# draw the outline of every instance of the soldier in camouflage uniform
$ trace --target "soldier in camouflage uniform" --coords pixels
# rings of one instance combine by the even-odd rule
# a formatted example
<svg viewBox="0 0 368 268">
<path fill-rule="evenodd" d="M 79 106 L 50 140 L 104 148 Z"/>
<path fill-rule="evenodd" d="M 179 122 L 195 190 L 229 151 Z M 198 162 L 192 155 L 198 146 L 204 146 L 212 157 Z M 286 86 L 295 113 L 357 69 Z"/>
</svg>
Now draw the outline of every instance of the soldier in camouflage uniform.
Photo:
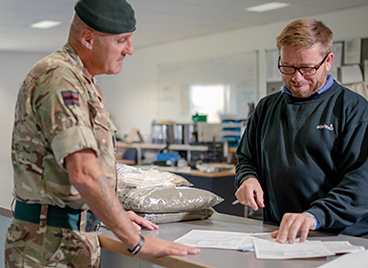
<svg viewBox="0 0 368 268">
<path fill-rule="evenodd" d="M 114 149 L 115 145 L 114 134 L 116 129 L 105 106 L 105 99 L 94 77 L 100 74 L 118 74 L 121 70 L 121 65 L 125 56 L 134 54 L 130 37 L 135 29 L 134 11 L 125 0 L 79 0 L 76 4 L 68 41 L 61 50 L 57 51 L 38 62 L 30 71 L 24 81 L 19 92 L 16 107 L 12 143 L 12 159 L 14 171 L 14 193 L 16 200 L 14 218 L 6 236 L 5 255 L 6 267 L 99 267 L 100 248 L 98 238 L 95 232 L 96 216 L 121 240 L 131 253 L 143 258 L 175 254 L 198 254 L 197 249 L 155 238 L 144 239 L 137 231 L 138 224 L 152 230 L 158 227 L 131 212 L 125 213 L 116 196 L 116 174 Z"/>
</svg>

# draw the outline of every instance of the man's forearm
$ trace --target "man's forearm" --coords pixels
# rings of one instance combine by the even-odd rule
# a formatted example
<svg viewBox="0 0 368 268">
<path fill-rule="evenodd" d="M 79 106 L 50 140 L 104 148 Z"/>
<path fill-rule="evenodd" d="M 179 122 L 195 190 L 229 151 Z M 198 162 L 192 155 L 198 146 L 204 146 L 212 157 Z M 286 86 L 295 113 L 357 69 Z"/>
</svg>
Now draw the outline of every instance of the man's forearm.
<svg viewBox="0 0 368 268">
<path fill-rule="evenodd" d="M 129 248 L 134 247 L 138 242 L 140 238 L 138 233 L 134 226 L 131 222 L 122 206 L 121 205 L 114 191 L 107 185 L 107 178 L 103 175 L 99 175 L 97 178 L 86 181 L 82 184 L 75 184 L 74 186 L 76 187 L 84 201 L 85 201 L 96 216 L 100 220 L 107 226 L 107 228 L 114 232 L 117 237 Z"/>
</svg>

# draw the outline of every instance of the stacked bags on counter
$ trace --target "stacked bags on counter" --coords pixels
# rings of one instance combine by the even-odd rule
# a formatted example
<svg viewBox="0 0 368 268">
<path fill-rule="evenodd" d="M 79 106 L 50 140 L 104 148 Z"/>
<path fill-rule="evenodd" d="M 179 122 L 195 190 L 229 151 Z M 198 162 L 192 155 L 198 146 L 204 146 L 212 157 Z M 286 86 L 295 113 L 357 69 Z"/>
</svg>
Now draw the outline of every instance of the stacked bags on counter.
<svg viewBox="0 0 368 268">
<path fill-rule="evenodd" d="M 199 219 L 208 219 L 214 212 L 212 207 L 223 201 L 222 198 L 211 192 L 193 187 L 187 180 L 182 177 L 169 172 L 161 171 L 156 167 L 151 167 L 148 169 L 143 169 L 119 163 L 117 163 L 118 189 L 118 197 L 125 210 L 131 210 L 135 212 L 139 215 L 155 223 L 175 222 L 179 221 Z"/>
</svg>

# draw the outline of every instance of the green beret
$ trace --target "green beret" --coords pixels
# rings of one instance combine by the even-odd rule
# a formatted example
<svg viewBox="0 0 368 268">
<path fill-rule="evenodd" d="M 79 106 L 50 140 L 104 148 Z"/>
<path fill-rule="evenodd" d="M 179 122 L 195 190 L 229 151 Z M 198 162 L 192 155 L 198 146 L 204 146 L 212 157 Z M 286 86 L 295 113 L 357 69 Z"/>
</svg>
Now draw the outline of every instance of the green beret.
<svg viewBox="0 0 368 268">
<path fill-rule="evenodd" d="M 119 34 L 124 33 L 131 32 L 135 30 L 136 20 L 135 21 L 134 11 L 129 3 L 124 0 L 78 0 L 76 3 L 74 8 L 76 13 L 83 22 L 93 29 L 100 32 L 112 34 Z"/>
</svg>

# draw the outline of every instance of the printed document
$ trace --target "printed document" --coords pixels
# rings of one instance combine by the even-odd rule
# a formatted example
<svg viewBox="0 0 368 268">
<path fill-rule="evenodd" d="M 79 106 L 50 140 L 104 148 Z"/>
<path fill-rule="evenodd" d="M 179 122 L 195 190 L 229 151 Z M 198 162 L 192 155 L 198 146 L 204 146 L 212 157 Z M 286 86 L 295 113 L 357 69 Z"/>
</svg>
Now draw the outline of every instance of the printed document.
<svg viewBox="0 0 368 268">
<path fill-rule="evenodd" d="M 243 251 L 255 251 L 256 257 L 260 259 L 283 259 L 306 258 L 311 258 L 331 256 L 338 254 L 357 252 L 365 250 L 365 247 L 352 245 L 347 241 L 324 241 L 308 240 L 304 242 L 299 242 L 298 239 L 292 244 L 281 244 L 277 242 L 271 237 L 271 233 L 250 233 L 236 232 L 220 231 L 198 230 L 194 229 L 176 240 L 175 242 L 180 243 L 199 248 L 210 248 L 225 249 Z"/>
<path fill-rule="evenodd" d="M 306 258 L 311 258 L 331 256 L 335 255 L 335 253 L 325 247 L 321 241 L 313 241 L 297 242 L 297 241 L 292 244 L 281 244 L 277 242 L 266 241 L 262 239 L 255 238 L 253 241 L 254 244 L 256 257 L 259 259 L 283 259 Z"/>
<path fill-rule="evenodd" d="M 253 244 L 248 240 L 249 236 L 249 233 L 235 232 L 218 231 L 196 230 L 194 229 L 178 239 L 174 241 L 176 242 L 195 247 L 210 248 L 228 249 L 237 250 L 245 250 L 250 247 L 253 250 Z"/>
</svg>

